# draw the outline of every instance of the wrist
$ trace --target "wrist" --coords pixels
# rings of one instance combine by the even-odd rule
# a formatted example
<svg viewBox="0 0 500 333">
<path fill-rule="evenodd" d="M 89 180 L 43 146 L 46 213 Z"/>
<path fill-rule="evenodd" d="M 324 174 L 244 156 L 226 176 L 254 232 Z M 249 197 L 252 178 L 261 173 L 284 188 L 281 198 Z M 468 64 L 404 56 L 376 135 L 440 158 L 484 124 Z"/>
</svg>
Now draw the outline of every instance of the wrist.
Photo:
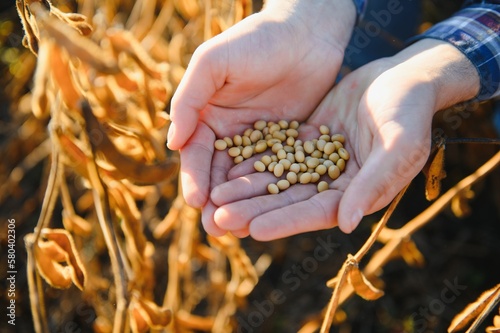
<svg viewBox="0 0 500 333">
<path fill-rule="evenodd" d="M 436 97 L 433 113 L 453 105 L 472 99 L 476 96 L 480 88 L 480 82 L 478 73 L 474 65 L 468 60 L 466 56 L 455 47 L 447 42 L 431 39 L 423 39 L 408 47 L 404 50 L 392 57 L 392 61 L 396 63 L 401 70 L 417 77 L 420 82 L 431 85 Z"/>
</svg>

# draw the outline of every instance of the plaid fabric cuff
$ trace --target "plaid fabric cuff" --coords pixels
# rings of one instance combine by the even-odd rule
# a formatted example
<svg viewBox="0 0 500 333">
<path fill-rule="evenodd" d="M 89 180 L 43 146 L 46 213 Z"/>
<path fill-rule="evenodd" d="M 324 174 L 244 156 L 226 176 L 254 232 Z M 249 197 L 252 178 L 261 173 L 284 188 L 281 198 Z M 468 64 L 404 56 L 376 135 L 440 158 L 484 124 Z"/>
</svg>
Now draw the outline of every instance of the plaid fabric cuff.
<svg viewBox="0 0 500 333">
<path fill-rule="evenodd" d="M 367 0 L 353 0 L 354 4 L 355 4 L 358 20 L 362 18 L 366 7 Z"/>
<path fill-rule="evenodd" d="M 413 41 L 425 38 L 433 38 L 449 42 L 458 48 L 474 65 L 479 73 L 481 84 L 480 92 L 475 98 L 479 100 L 486 100 L 500 95 L 500 6 L 491 4 L 484 4 L 480 5 L 475 5 L 462 9 L 450 18 L 435 25 L 424 33 L 412 39 Z"/>
</svg>

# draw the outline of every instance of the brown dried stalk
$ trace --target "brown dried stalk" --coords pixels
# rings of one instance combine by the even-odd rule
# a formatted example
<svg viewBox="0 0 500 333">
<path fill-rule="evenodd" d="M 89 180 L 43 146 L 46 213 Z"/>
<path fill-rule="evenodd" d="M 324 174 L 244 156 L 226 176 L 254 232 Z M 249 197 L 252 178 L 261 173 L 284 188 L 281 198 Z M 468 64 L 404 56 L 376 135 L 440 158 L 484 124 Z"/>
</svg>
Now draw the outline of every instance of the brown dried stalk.
<svg viewBox="0 0 500 333">
<path fill-rule="evenodd" d="M 500 151 L 473 173 L 462 180 L 436 200 L 431 206 L 397 230 L 391 230 L 390 239 L 383 248 L 374 253 L 367 264 L 363 272 L 367 279 L 372 279 L 376 277 L 378 272 L 387 262 L 396 257 L 395 254 L 401 244 L 418 230 L 428 223 L 451 202 L 454 197 L 463 191 L 466 191 L 472 185 L 483 178 L 500 164 Z M 322 327 L 322 332 L 326 332 L 331 325 L 335 310 L 349 298 L 354 294 L 354 288 L 350 285 L 345 283 L 346 279 L 346 272 L 350 262 L 346 261 L 335 279 L 330 280 L 327 284 L 331 286 L 335 285 L 336 287 L 325 316 Z M 378 227 L 384 218 L 382 218 L 378 225 L 376 230 L 358 253 L 365 254 L 368 249 L 373 245 L 373 235 L 380 232 Z"/>
</svg>

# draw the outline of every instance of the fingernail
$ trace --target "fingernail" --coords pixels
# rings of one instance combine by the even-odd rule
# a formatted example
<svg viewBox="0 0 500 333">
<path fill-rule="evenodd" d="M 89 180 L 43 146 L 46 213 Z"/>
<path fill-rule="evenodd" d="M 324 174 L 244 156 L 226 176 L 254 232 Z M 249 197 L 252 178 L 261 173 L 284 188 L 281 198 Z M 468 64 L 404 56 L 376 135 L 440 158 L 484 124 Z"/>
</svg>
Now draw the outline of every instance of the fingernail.
<svg viewBox="0 0 500 333">
<path fill-rule="evenodd" d="M 171 123 L 167 136 L 167 147 L 171 148 L 170 147 L 170 143 L 175 135 L 175 127 L 173 123 Z"/>
</svg>

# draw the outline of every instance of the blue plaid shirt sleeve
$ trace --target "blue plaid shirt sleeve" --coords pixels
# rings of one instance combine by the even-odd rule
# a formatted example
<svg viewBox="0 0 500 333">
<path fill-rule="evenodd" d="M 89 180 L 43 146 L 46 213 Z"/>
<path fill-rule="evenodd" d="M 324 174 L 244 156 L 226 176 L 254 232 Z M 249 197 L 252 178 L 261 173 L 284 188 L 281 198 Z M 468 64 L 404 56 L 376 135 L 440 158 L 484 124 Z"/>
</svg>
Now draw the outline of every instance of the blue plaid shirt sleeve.
<svg viewBox="0 0 500 333">
<path fill-rule="evenodd" d="M 449 42 L 458 48 L 475 66 L 479 74 L 481 85 L 480 91 L 476 97 L 479 100 L 486 100 L 500 95 L 500 6 L 499 1 L 474 1 L 476 3 L 462 9 L 450 18 L 435 25 L 422 34 L 413 39 L 433 38 Z"/>
<path fill-rule="evenodd" d="M 366 7 L 367 0 L 353 0 L 354 4 L 355 5 L 358 19 L 363 17 L 364 12 Z"/>
</svg>

